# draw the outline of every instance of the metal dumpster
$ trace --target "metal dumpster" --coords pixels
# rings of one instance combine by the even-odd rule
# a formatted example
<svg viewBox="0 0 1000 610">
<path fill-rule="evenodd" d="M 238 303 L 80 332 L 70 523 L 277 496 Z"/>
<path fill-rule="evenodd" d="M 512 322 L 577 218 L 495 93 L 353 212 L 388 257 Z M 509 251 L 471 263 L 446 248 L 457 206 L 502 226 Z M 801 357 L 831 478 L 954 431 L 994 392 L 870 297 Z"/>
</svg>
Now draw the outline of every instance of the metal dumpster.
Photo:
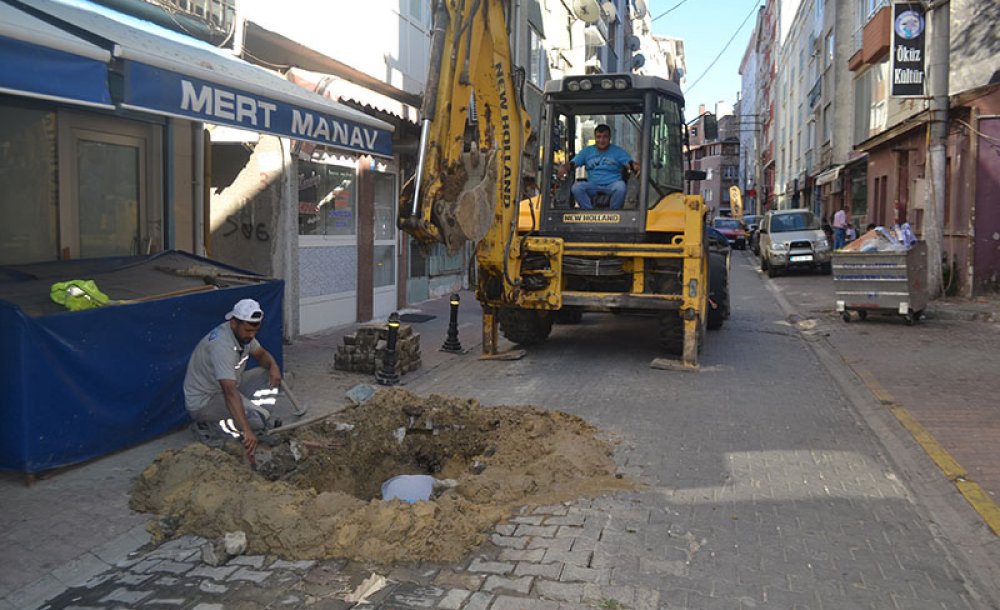
<svg viewBox="0 0 1000 610">
<path fill-rule="evenodd" d="M 904 317 L 906 323 L 911 325 L 921 318 L 928 301 L 927 278 L 927 243 L 920 241 L 907 251 L 891 252 L 834 251 L 832 260 L 833 276 L 836 298 L 836 308 L 846 323 L 851 320 L 851 312 L 855 311 L 860 319 L 865 320 L 869 311 L 877 311 L 897 314 Z"/>
</svg>

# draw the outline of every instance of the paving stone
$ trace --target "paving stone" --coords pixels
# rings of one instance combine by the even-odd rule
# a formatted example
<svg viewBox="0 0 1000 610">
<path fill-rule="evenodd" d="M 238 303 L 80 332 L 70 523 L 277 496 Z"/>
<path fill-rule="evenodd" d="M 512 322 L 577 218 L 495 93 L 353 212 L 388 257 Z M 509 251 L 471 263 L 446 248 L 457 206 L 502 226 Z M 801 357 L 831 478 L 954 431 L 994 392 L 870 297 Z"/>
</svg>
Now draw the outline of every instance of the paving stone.
<svg viewBox="0 0 1000 610">
<path fill-rule="evenodd" d="M 204 603 L 200 603 L 194 606 L 192 610 L 224 610 L 224 606 L 221 604 Z"/>
<path fill-rule="evenodd" d="M 503 591 L 523 594 L 527 594 L 531 587 L 533 581 L 533 577 L 515 577 L 511 578 L 494 575 L 490 575 L 486 580 L 483 586 L 483 590 L 489 592 Z"/>
<path fill-rule="evenodd" d="M 563 582 L 584 582 L 596 584 L 610 584 L 611 569 L 596 569 L 567 564 L 561 574 L 559 580 Z"/>
<path fill-rule="evenodd" d="M 181 582 L 180 579 L 170 576 L 162 576 L 154 581 L 153 585 L 164 587 L 168 587 L 176 585 Z"/>
<path fill-rule="evenodd" d="M 198 586 L 199 590 L 207 593 L 222 594 L 229 591 L 229 587 L 225 585 L 220 584 L 207 581 L 203 581 Z"/>
<path fill-rule="evenodd" d="M 550 538 L 556 535 L 558 528 L 557 526 L 525 525 L 519 525 L 515 533 L 516 536 L 522 536 L 543 537 Z M 540 516 L 538 520 L 542 520 Z"/>
<path fill-rule="evenodd" d="M 517 526 L 516 524 L 498 524 L 494 529 L 495 532 L 503 536 L 512 536 L 516 530 Z"/>
<path fill-rule="evenodd" d="M 471 591 L 462 589 L 450 589 L 445 595 L 438 604 L 438 608 L 445 610 L 459 610 L 464 602 L 472 593 Z"/>
<path fill-rule="evenodd" d="M 560 563 L 549 563 L 543 564 L 527 562 L 518 562 L 515 568 L 514 576 L 536 576 L 547 579 L 554 580 L 558 580 L 560 574 L 564 566 Z"/>
<path fill-rule="evenodd" d="M 119 587 L 98 601 L 103 602 L 120 602 L 126 604 L 134 605 L 152 594 L 152 591 L 144 590 L 131 590 L 123 587 Z"/>
<path fill-rule="evenodd" d="M 215 567 L 206 565 L 201 565 L 188 572 L 187 576 L 199 578 L 207 578 L 218 581 L 225 580 L 240 567 L 235 565 L 227 565 Z"/>
<path fill-rule="evenodd" d="M 561 582 L 554 582 L 538 579 L 534 585 L 534 591 L 543 598 L 551 600 L 569 602 L 580 602 L 582 599 L 583 587 L 578 584 L 573 584 Z"/>
<path fill-rule="evenodd" d="M 589 565 L 592 553 L 588 551 L 583 551 L 575 552 L 551 548 L 546 551 L 544 559 L 545 562 L 558 562 L 585 567 Z"/>
<path fill-rule="evenodd" d="M 126 573 L 115 579 L 116 584 L 134 587 L 144 583 L 154 577 L 152 574 L 136 574 Z"/>
<path fill-rule="evenodd" d="M 479 574 L 471 574 L 463 572 L 457 572 L 450 570 L 442 570 L 433 579 L 432 584 L 446 588 L 466 589 L 471 591 L 475 591 L 479 589 L 486 577 Z"/>
<path fill-rule="evenodd" d="M 469 572 L 478 572 L 492 574 L 507 574 L 514 570 L 514 563 L 510 562 L 502 562 L 486 561 L 476 558 L 470 564 L 468 568 Z"/>
<path fill-rule="evenodd" d="M 182 598 L 151 598 L 142 605 L 149 606 L 161 605 L 166 606 L 174 606 L 181 607 L 189 601 Z"/>
<path fill-rule="evenodd" d="M 241 567 L 226 579 L 229 581 L 249 581 L 257 583 L 260 583 L 267 579 L 273 573 L 269 571 L 251 570 L 245 567 Z"/>
<path fill-rule="evenodd" d="M 393 589 L 391 593 L 387 598 L 387 603 L 392 607 L 399 605 L 409 608 L 434 608 L 440 600 L 445 594 L 445 590 L 434 586 L 420 585 L 413 583 L 401 583 Z"/>
<path fill-rule="evenodd" d="M 555 505 L 540 506 L 533 509 L 532 513 L 537 515 L 558 516 L 563 516 L 567 515 L 570 509 L 568 505 L 564 504 Z"/>
<path fill-rule="evenodd" d="M 582 527 L 585 522 L 585 517 L 581 514 L 564 514 L 547 517 L 542 524 L 552 526 L 567 526 Z"/>
<path fill-rule="evenodd" d="M 268 568 L 272 570 L 288 570 L 303 571 L 312 568 L 317 562 L 313 560 L 293 561 L 278 559 L 271 564 Z"/>
<path fill-rule="evenodd" d="M 530 525 L 540 525 L 544 521 L 545 517 L 544 515 L 529 515 L 525 516 L 518 516 L 514 517 L 510 520 L 512 523 Z"/>
<path fill-rule="evenodd" d="M 548 538 L 536 537 L 530 539 L 525 548 L 532 549 L 540 548 L 566 551 L 570 550 L 574 541 L 574 538 Z"/>
<path fill-rule="evenodd" d="M 129 568 L 133 573 L 144 573 L 152 571 L 152 569 L 162 561 L 161 559 L 144 559 L 136 563 Z"/>
<path fill-rule="evenodd" d="M 523 549 L 529 544 L 530 538 L 522 536 L 502 536 L 497 534 L 493 534 L 490 539 L 492 543 L 499 547 L 519 549 Z"/>
<path fill-rule="evenodd" d="M 183 574 L 191 570 L 194 566 L 193 564 L 180 562 L 171 560 L 164 560 L 151 568 L 149 571 L 152 572 L 158 573 L 162 572 L 174 574 Z"/>
<path fill-rule="evenodd" d="M 545 553 L 545 549 L 518 550 L 516 549 L 502 549 L 498 558 L 502 561 L 517 561 L 540 562 L 543 558 Z"/>
<path fill-rule="evenodd" d="M 487 610 L 487 609 L 494 598 L 493 594 L 485 592 L 475 592 L 470 597 L 463 610 Z"/>
<path fill-rule="evenodd" d="M 240 555 L 232 558 L 227 563 L 227 565 L 246 566 L 259 569 L 263 567 L 265 562 L 265 557 L 262 555 Z"/>
<path fill-rule="evenodd" d="M 499 595 L 493 603 L 490 610 L 559 610 L 560 606 L 557 602 L 555 602 L 510 596 Z"/>
<path fill-rule="evenodd" d="M 107 563 L 91 553 L 84 553 L 84 554 L 66 563 L 51 571 L 51 575 L 68 587 L 72 587 L 80 585 L 86 582 L 90 579 L 103 573 L 110 567 Z"/>
</svg>

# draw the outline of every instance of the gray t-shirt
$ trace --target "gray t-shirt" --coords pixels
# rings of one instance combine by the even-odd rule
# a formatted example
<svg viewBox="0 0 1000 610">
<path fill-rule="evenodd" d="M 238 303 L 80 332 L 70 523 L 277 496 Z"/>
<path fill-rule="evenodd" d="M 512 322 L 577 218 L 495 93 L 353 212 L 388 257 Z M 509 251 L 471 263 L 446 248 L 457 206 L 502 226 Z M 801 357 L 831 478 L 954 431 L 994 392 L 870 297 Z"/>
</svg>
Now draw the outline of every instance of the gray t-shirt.
<svg viewBox="0 0 1000 610">
<path fill-rule="evenodd" d="M 230 323 L 226 321 L 213 329 L 199 341 L 192 354 L 187 367 L 183 388 L 187 411 L 196 412 L 205 406 L 212 397 L 222 393 L 219 380 L 230 379 L 239 382 L 251 355 L 262 347 L 255 337 L 245 346 L 240 345 L 230 327 Z"/>
</svg>

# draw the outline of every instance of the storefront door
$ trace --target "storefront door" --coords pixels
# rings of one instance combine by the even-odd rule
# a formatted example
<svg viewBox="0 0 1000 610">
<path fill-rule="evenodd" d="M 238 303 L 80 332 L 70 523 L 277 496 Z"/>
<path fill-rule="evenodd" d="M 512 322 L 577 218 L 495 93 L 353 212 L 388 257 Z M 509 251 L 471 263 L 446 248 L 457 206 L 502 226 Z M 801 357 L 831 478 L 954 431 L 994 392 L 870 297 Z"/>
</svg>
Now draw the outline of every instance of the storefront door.
<svg viewBox="0 0 1000 610">
<path fill-rule="evenodd" d="M 378 320 L 384 319 L 398 307 L 396 286 L 397 280 L 396 266 L 398 245 L 397 241 L 399 232 L 396 227 L 396 215 L 397 203 L 396 196 L 395 175 L 386 173 L 374 173 L 374 224 L 373 319 Z"/>
</svg>

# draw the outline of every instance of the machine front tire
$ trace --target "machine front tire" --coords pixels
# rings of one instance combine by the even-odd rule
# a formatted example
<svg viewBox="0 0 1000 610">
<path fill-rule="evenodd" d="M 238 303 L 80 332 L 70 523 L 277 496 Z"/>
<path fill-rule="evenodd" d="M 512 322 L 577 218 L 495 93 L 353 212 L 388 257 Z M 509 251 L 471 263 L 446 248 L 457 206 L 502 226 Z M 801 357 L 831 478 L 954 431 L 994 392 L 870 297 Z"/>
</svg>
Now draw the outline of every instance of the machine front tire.
<svg viewBox="0 0 1000 610">
<path fill-rule="evenodd" d="M 504 337 L 514 343 L 524 346 L 530 346 L 544 341 L 550 334 L 554 318 L 546 311 L 506 308 L 497 310 L 497 316 L 500 330 Z"/>
<path fill-rule="evenodd" d="M 707 310 L 707 330 L 717 330 L 721 328 L 724 322 L 729 316 L 730 300 L 729 296 L 728 275 L 726 267 L 725 257 L 717 254 L 711 254 L 709 258 L 709 294 L 716 307 L 712 308 L 710 303 Z"/>
</svg>

